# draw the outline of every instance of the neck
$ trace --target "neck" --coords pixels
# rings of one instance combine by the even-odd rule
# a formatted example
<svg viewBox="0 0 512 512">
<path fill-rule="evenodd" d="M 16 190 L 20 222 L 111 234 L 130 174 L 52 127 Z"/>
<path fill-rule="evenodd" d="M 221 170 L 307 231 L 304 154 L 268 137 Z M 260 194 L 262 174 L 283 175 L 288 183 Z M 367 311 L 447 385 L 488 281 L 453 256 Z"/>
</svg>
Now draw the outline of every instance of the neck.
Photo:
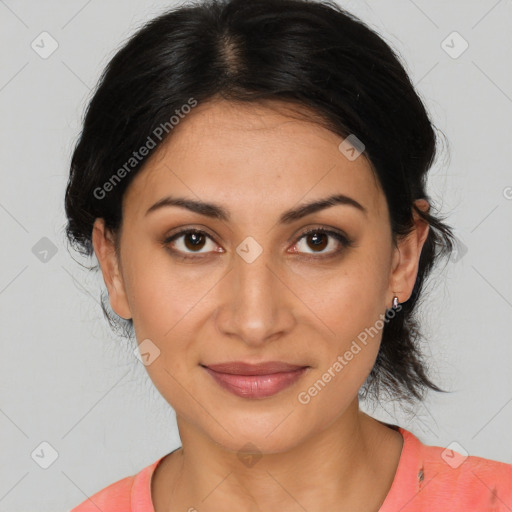
<svg viewBox="0 0 512 512">
<path fill-rule="evenodd" d="M 220 510 L 263 511 L 274 510 L 289 511 L 303 509 L 312 512 L 326 509 L 378 511 L 392 483 L 397 467 L 403 441 L 401 435 L 360 411 L 356 399 L 344 413 L 325 429 L 286 451 L 241 457 L 240 453 L 227 450 L 180 417 L 177 418 L 182 444 L 167 472 L 165 487 L 171 509 L 216 511 Z"/>
</svg>

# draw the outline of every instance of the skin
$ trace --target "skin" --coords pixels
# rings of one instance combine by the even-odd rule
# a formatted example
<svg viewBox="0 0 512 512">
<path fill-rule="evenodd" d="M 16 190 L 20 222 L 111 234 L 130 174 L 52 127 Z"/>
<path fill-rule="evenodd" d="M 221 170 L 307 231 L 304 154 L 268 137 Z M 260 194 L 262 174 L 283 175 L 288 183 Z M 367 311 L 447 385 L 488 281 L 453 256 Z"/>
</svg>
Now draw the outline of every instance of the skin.
<svg viewBox="0 0 512 512">
<path fill-rule="evenodd" d="M 145 368 L 158 390 L 176 412 L 182 448 L 167 456 L 157 469 L 152 480 L 152 496 L 156 512 L 194 509 L 207 511 L 330 510 L 377 511 L 391 487 L 404 441 L 399 433 L 359 411 L 357 394 L 374 364 L 381 339 L 381 331 L 306 405 L 296 398 L 318 380 L 364 329 L 374 325 L 391 305 L 394 294 L 402 303 L 410 297 L 416 279 L 420 254 L 429 226 L 417 216 L 412 234 L 393 246 L 387 203 L 364 155 L 351 161 L 337 148 L 343 138 L 317 124 L 292 116 L 284 105 L 240 105 L 221 100 L 198 105 L 173 131 L 172 136 L 153 155 L 125 192 L 119 256 L 114 252 L 114 237 L 97 218 L 93 231 L 93 243 L 114 312 L 124 318 L 132 318 L 138 343 L 148 338 L 160 349 L 160 355 Z M 272 360 L 311 366 L 294 385 L 266 399 L 240 398 L 221 388 L 200 365 L 240 360 L 255 363 Z M 285 210 L 335 193 L 348 195 L 366 208 L 366 215 L 350 205 L 333 205 L 287 225 L 277 221 Z M 150 206 L 169 194 L 221 204 L 231 215 L 229 222 L 215 219 L 175 206 L 162 208 L 145 215 Z M 300 237 L 305 230 L 322 226 L 345 233 L 354 244 L 345 248 L 330 235 L 319 249 L 308 236 Z M 165 236 L 187 228 L 203 229 L 210 235 L 197 250 L 185 235 L 164 247 Z M 235 251 L 248 235 L 254 238 L 264 251 L 250 264 Z M 250 442 L 262 457 L 253 465 L 244 464 L 238 454 Z M 182 260 L 169 251 L 170 247 L 196 259 Z M 418 207 L 428 209 L 428 202 L 419 200 Z"/>
</svg>

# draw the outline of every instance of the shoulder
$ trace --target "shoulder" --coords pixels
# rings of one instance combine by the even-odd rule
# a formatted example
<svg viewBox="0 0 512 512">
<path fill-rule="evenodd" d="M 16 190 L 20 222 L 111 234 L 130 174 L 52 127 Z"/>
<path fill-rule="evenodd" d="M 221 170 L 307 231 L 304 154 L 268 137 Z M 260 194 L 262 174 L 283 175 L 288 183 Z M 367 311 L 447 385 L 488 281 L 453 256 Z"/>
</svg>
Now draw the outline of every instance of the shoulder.
<svg viewBox="0 0 512 512">
<path fill-rule="evenodd" d="M 69 512 L 96 512 L 100 510 L 103 512 L 112 512 L 117 509 L 120 510 L 131 511 L 131 502 L 130 498 L 135 476 L 129 476 L 111 484 L 91 496 Z"/>
<path fill-rule="evenodd" d="M 407 430 L 398 428 L 404 439 L 404 446 L 396 477 L 401 496 L 406 505 L 402 512 L 416 510 L 428 510 L 434 507 L 436 511 L 452 510 L 479 511 L 510 511 L 512 507 L 512 464 L 502 462 L 468 454 L 460 444 L 452 443 L 446 447 L 427 445 Z"/>
<path fill-rule="evenodd" d="M 151 477 L 157 465 L 164 458 L 163 456 L 134 475 L 128 476 L 117 481 L 111 484 L 92 495 L 69 512 L 98 512 L 99 509 L 103 512 L 129 512 L 137 510 L 139 512 L 154 512 L 151 497 Z"/>
</svg>

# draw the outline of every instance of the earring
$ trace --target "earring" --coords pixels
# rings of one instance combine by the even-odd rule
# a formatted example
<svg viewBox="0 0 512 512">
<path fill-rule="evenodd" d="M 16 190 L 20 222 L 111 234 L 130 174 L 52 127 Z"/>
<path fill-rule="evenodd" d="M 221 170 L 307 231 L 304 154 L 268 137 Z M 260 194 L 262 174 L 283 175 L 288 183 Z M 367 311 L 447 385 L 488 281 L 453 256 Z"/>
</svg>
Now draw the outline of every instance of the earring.
<svg viewBox="0 0 512 512">
<path fill-rule="evenodd" d="M 398 297 L 396 296 L 393 297 L 392 305 L 392 309 L 397 309 L 398 307 Z"/>
</svg>

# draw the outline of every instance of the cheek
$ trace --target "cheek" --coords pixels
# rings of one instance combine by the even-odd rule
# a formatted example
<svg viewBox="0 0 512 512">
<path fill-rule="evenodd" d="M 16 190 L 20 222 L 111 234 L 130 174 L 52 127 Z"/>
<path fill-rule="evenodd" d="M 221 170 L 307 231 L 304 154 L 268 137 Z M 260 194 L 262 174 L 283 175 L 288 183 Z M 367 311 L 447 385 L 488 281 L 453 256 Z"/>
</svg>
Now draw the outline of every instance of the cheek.
<svg viewBox="0 0 512 512">
<path fill-rule="evenodd" d="M 337 272 L 302 272 L 302 276 L 296 282 L 296 293 L 307 306 L 307 315 L 314 319 L 315 325 L 320 331 L 317 335 L 318 341 L 318 366 L 307 383 L 303 400 L 316 404 L 312 407 L 329 408 L 333 402 L 343 409 L 345 398 L 348 405 L 366 379 L 375 362 L 381 341 L 387 288 L 385 262 L 377 257 L 378 251 L 360 250 L 357 254 L 343 261 Z M 311 310 L 316 314 L 311 317 Z"/>
<path fill-rule="evenodd" d="M 182 321 L 197 307 L 203 308 L 209 303 L 208 291 L 214 288 L 215 283 L 222 277 L 222 271 L 213 270 L 212 267 L 190 264 L 177 264 L 163 248 L 156 248 L 151 251 L 134 254 L 129 263 L 126 286 L 128 299 L 133 316 L 134 328 L 144 337 L 154 336 L 161 339 L 172 336 L 173 330 L 182 328 L 187 323 Z"/>
<path fill-rule="evenodd" d="M 194 265 L 176 264 L 162 250 L 162 254 L 147 254 L 130 260 L 130 270 L 127 291 L 133 318 L 134 329 L 138 343 L 143 343 L 149 338 L 149 348 L 159 355 L 145 368 L 155 386 L 166 400 L 178 409 L 190 407 L 189 396 L 184 390 L 192 389 L 197 363 L 201 355 L 200 350 L 195 341 L 203 336 L 202 329 L 206 321 L 212 317 L 219 300 L 215 287 L 226 271 Z"/>
<path fill-rule="evenodd" d="M 325 288 L 325 293 L 320 300 L 317 294 L 308 295 L 304 292 L 305 301 L 315 305 L 310 308 L 319 314 L 321 321 L 316 323 L 323 332 L 319 337 L 317 366 L 306 381 L 297 398 L 300 407 L 304 407 L 312 417 L 322 418 L 322 422 L 337 416 L 353 401 L 374 365 L 379 349 L 382 336 L 383 316 L 386 309 L 381 307 L 383 303 L 375 284 L 374 276 L 369 273 L 357 273 L 355 271 L 346 273 L 336 280 L 332 279 Z"/>
<path fill-rule="evenodd" d="M 297 324 L 314 331 L 309 334 L 318 341 L 318 366 L 315 376 L 319 377 L 333 365 L 339 356 L 354 357 L 336 375 L 330 388 L 336 388 L 347 379 L 355 384 L 369 373 L 378 351 L 381 333 L 373 327 L 384 312 L 385 290 L 385 267 L 377 249 L 362 246 L 335 265 L 323 266 L 308 264 L 288 268 L 279 275 L 293 293 L 282 287 L 283 301 L 291 300 L 296 302 Z M 196 353 L 193 342 L 207 326 L 219 304 L 228 302 L 231 293 L 222 278 L 229 275 L 228 281 L 235 279 L 220 263 L 208 265 L 176 263 L 164 249 L 154 247 L 149 251 L 132 252 L 126 262 L 126 289 L 133 317 L 134 327 L 139 343 L 148 338 L 159 348 L 160 355 L 156 365 L 147 368 L 158 389 L 160 380 L 169 389 L 172 380 L 163 368 L 177 375 L 185 374 L 201 354 Z M 355 340 L 361 349 L 352 344 Z"/>
<path fill-rule="evenodd" d="M 337 268 L 330 271 L 304 267 L 302 271 L 295 274 L 292 288 L 297 295 L 308 308 L 309 313 L 313 312 L 317 318 L 318 324 L 324 333 L 327 339 L 338 339 L 337 349 L 342 349 L 344 344 L 357 337 L 359 333 L 374 325 L 385 311 L 387 290 L 386 269 L 382 261 L 368 251 L 360 250 L 341 262 Z"/>
</svg>

